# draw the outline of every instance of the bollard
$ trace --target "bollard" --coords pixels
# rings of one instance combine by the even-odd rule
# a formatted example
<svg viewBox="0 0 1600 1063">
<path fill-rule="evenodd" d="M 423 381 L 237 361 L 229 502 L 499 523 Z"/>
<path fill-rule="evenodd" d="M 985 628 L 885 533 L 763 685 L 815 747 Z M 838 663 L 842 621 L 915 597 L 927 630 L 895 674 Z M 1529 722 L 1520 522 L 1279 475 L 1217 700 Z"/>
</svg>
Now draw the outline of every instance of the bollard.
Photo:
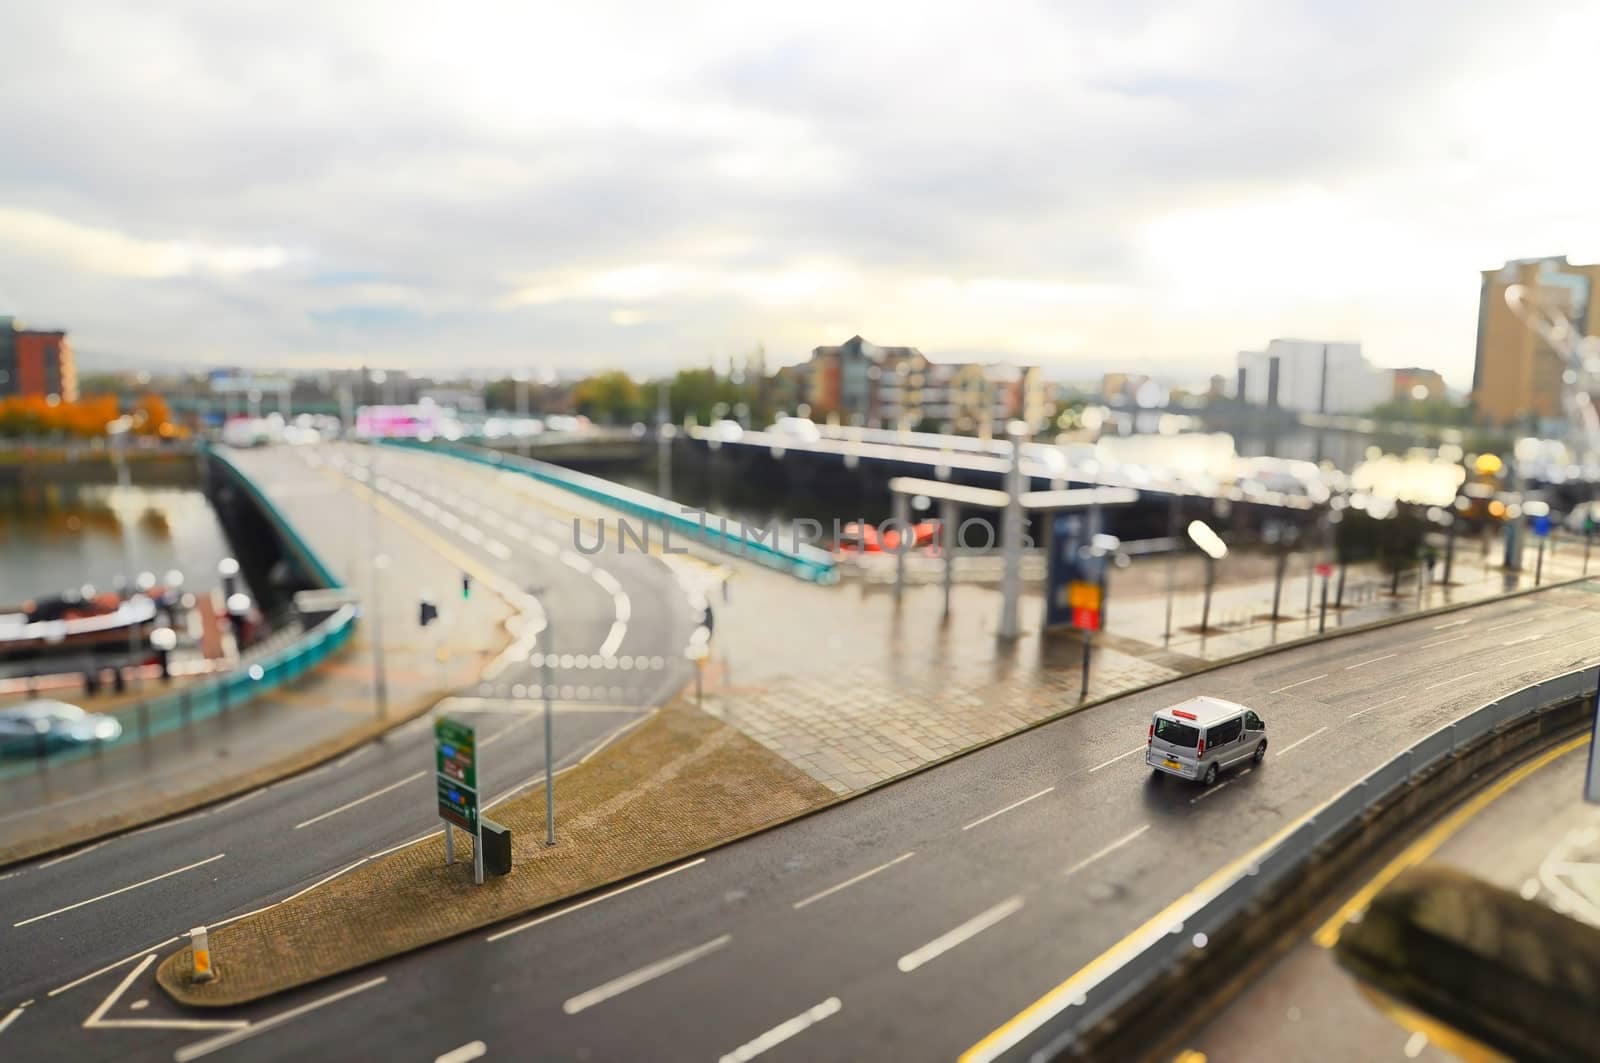
<svg viewBox="0 0 1600 1063">
<path fill-rule="evenodd" d="M 203 983 L 212 981 L 218 978 L 212 964 L 209 949 L 207 928 L 203 925 L 190 930 L 193 965 L 192 982 Z"/>
</svg>

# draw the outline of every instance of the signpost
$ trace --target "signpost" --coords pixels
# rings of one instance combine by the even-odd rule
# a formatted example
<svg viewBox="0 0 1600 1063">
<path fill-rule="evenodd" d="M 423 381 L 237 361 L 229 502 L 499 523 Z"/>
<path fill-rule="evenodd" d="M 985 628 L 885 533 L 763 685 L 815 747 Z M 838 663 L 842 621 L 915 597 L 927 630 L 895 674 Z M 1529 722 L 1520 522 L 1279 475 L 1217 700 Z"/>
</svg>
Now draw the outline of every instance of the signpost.
<svg viewBox="0 0 1600 1063">
<path fill-rule="evenodd" d="M 1093 633 L 1104 628 L 1108 556 L 1115 553 L 1118 543 L 1110 537 L 1092 534 L 1094 521 L 1086 521 L 1082 515 L 1068 512 L 1051 514 L 1045 625 L 1047 629 L 1067 627 L 1083 632 L 1083 659 L 1081 668 L 1080 699 L 1086 698 L 1090 673 Z"/>
<path fill-rule="evenodd" d="M 481 824 L 479 812 L 475 730 L 472 726 L 446 717 L 435 719 L 436 786 L 439 817 L 446 821 L 446 863 L 454 863 L 453 824 L 474 837 L 473 870 L 475 884 L 483 884 L 483 870 Z"/>
<path fill-rule="evenodd" d="M 1586 779 L 1585 800 L 1591 803 L 1600 804 L 1600 679 L 1597 679 L 1596 691 L 1594 700 L 1595 720 L 1593 733 L 1590 744 L 1588 769 Z M 1596 676 L 1600 676 L 1599 669 Z"/>
<path fill-rule="evenodd" d="M 1539 514 L 1533 518 L 1533 529 L 1539 540 L 1536 561 L 1535 585 L 1539 586 L 1542 581 L 1542 566 L 1546 545 L 1551 529 L 1551 522 L 1548 514 Z"/>
</svg>

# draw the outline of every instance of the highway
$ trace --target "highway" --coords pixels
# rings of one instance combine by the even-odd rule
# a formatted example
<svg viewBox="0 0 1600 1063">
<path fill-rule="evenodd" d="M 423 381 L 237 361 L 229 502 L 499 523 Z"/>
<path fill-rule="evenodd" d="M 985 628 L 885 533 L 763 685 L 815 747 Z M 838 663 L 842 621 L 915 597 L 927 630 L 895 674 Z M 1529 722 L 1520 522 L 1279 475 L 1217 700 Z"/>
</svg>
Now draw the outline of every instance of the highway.
<svg viewBox="0 0 1600 1063">
<path fill-rule="evenodd" d="M 241 859 L 251 837 L 282 852 L 304 852 L 294 824 L 337 807 L 347 791 L 321 796 L 302 779 L 206 820 L 106 844 L 144 848 L 136 867 L 92 853 L 0 883 L 8 924 L 59 905 L 16 887 L 17 881 L 78 865 L 84 875 L 59 888 L 63 905 L 225 852 L 224 858 L 22 927 L 0 927 L 6 960 L 0 1012 L 32 998 L 0 1034 L 0 1053 L 13 1038 L 42 1058 L 345 1058 L 470 1058 L 481 1041 L 489 1058 L 626 1059 L 917 1059 L 990 1058 L 1018 1013 L 1068 979 L 1083 986 L 1100 958 L 1144 926 L 1168 924 L 1215 872 L 1247 862 L 1250 851 L 1416 739 L 1502 692 L 1600 658 L 1599 594 L 1559 588 L 1269 655 L 1098 706 L 619 890 L 224 1014 L 181 1014 L 163 999 L 139 950 L 197 922 L 270 902 L 382 847 L 357 824 L 389 802 L 376 798 L 318 823 L 316 872 Z M 1140 760 L 1150 711 L 1199 692 L 1234 697 L 1265 715 L 1271 747 L 1264 764 L 1207 790 L 1153 777 Z M 453 469 L 437 482 L 439 458 L 390 463 L 381 474 L 416 491 L 454 485 L 457 506 L 491 535 L 486 512 L 498 487 Z M 597 593 L 585 607 L 590 639 L 612 637 L 617 603 Z M 592 713 L 566 717 L 569 757 L 611 723 Z M 245 1028 L 109 1025 L 105 1023 L 253 1022 Z M 120 959 L 127 961 L 50 997 L 44 995 Z M 644 626 L 630 613 L 622 646 Z M 532 736 L 507 737 L 508 754 Z M 657 588 L 666 603 L 683 587 Z"/>
<path fill-rule="evenodd" d="M 1600 808 L 1581 801 L 1588 761 L 1588 742 L 1581 736 L 1541 754 L 1409 842 L 1377 875 L 1426 861 L 1458 867 L 1491 884 L 1548 905 L 1579 920 L 1600 927 Z M 1349 900 L 1366 881 L 1360 879 L 1335 894 L 1315 929 L 1255 979 L 1185 1043 L 1211 1060 L 1278 1061 L 1337 1059 L 1449 1061 L 1460 1057 L 1456 1032 L 1406 1009 L 1392 1014 L 1376 1006 L 1341 967 L 1325 944 L 1333 940 L 1322 929 L 1341 924 Z"/>
</svg>

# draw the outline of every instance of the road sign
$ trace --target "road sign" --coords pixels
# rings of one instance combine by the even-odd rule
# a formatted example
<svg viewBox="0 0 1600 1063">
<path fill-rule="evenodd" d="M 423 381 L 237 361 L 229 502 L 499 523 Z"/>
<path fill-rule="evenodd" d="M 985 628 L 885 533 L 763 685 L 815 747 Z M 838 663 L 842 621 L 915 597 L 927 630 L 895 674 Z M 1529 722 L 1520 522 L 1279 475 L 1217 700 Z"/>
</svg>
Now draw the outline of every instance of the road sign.
<svg viewBox="0 0 1600 1063">
<path fill-rule="evenodd" d="M 1533 529 L 1536 535 L 1540 537 L 1547 537 L 1551 529 L 1551 522 L 1548 515 L 1541 515 L 1534 518 L 1533 522 Z"/>
<path fill-rule="evenodd" d="M 1048 563 L 1048 588 L 1045 623 L 1047 628 L 1067 627 L 1090 631 L 1102 629 L 1104 624 L 1106 557 L 1103 551 L 1094 549 L 1092 529 L 1082 514 L 1059 512 L 1050 515 L 1050 549 Z"/>
<path fill-rule="evenodd" d="M 1327 578 L 1332 574 L 1332 565 L 1325 562 L 1316 564 L 1316 573 L 1318 577 Z"/>
<path fill-rule="evenodd" d="M 439 776 L 437 782 L 438 811 L 441 818 L 476 836 L 478 828 L 478 801 L 476 791 Z"/>
<path fill-rule="evenodd" d="M 436 754 L 436 771 L 442 780 L 476 791 L 477 787 L 475 744 L 475 732 L 472 726 L 441 716 L 435 722 Z"/>
</svg>

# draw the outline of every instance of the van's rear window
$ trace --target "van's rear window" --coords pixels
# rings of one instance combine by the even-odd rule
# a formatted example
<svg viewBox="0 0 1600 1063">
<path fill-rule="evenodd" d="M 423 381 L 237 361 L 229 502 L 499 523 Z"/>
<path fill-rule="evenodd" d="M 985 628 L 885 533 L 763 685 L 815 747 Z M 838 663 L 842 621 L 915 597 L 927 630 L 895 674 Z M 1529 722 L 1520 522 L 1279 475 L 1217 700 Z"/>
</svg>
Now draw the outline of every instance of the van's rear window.
<svg viewBox="0 0 1600 1063">
<path fill-rule="evenodd" d="M 1165 718 L 1157 718 L 1155 722 L 1155 737 L 1181 748 L 1195 748 L 1198 742 L 1199 732 L 1196 727 Z"/>
</svg>

